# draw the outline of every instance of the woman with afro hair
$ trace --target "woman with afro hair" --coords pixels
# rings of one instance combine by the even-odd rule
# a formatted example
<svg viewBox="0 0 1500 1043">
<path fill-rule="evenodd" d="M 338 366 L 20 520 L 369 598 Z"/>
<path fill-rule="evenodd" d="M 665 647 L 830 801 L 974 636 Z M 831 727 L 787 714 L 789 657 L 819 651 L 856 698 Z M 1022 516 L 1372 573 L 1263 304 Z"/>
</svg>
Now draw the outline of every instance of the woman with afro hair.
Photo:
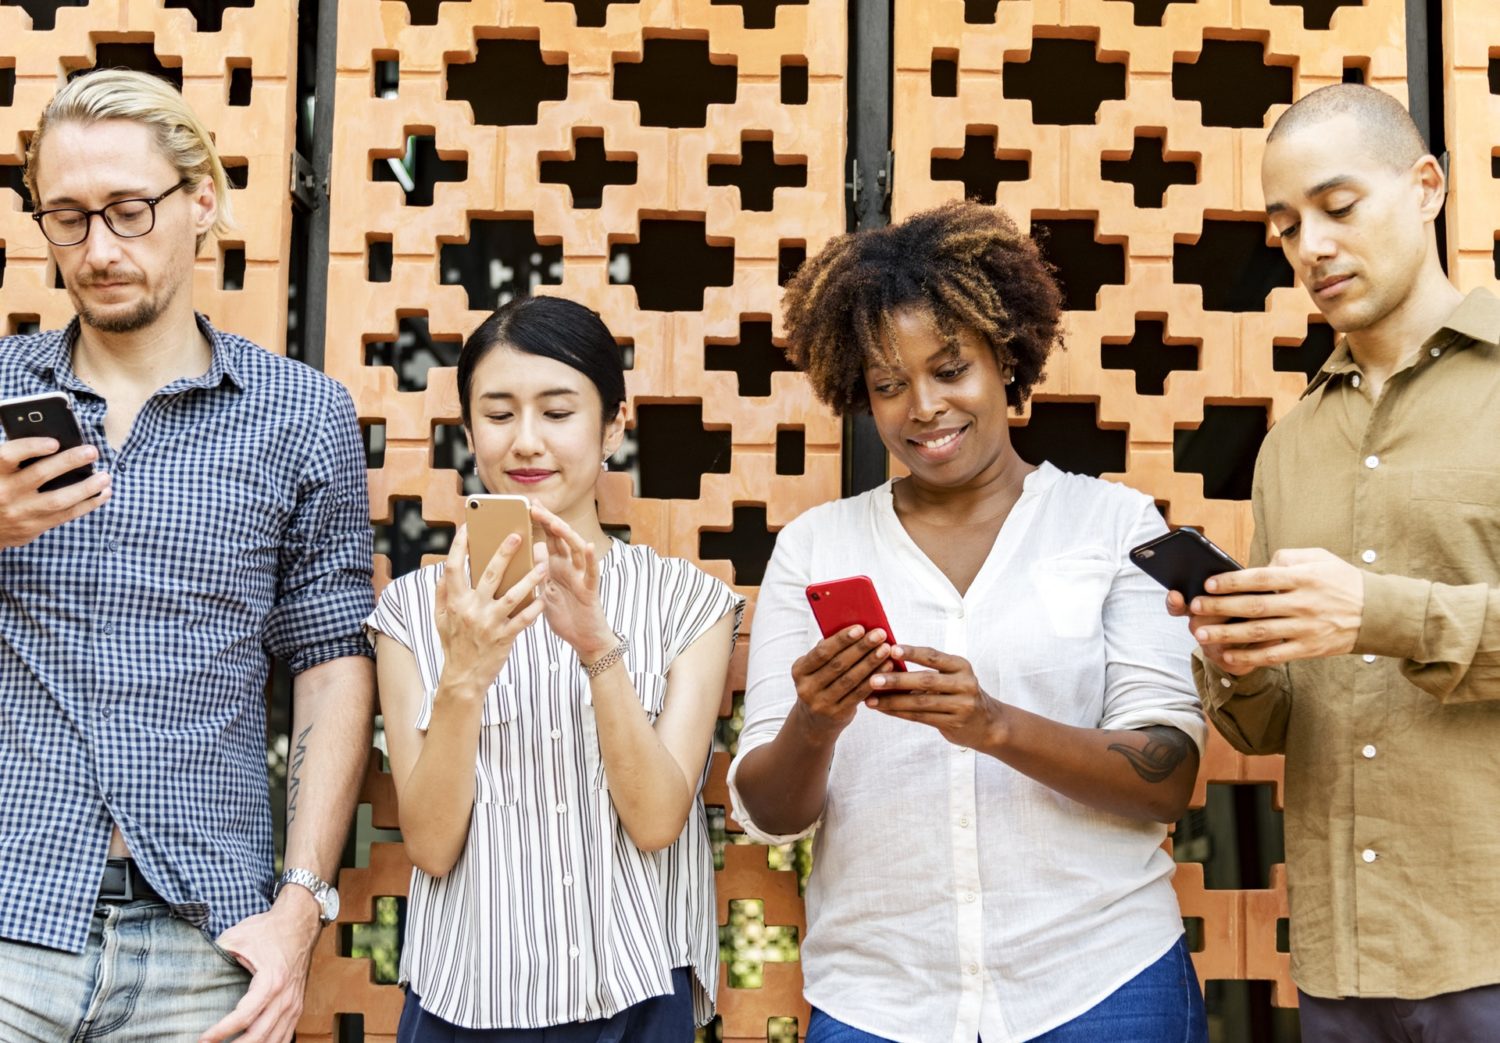
<svg viewBox="0 0 1500 1043">
<path fill-rule="evenodd" d="M 887 451 L 908 473 L 867 493 L 812 508 L 781 531 L 756 604 L 741 743 L 729 775 L 736 817 L 759 840 L 781 844 L 817 831 L 801 955 L 812 1016 L 809 1043 L 1066 1041 L 1156 1043 L 1207 1040 L 1205 1016 L 1163 845 L 1168 825 L 1185 814 L 1206 732 L 1188 667 L 1192 640 L 1183 622 L 1162 613 L 1160 590 L 1128 562 L 1127 549 L 1166 531 L 1151 499 L 1124 486 L 1023 461 L 1009 441 L 1008 413 L 1024 404 L 1059 340 L 1060 289 L 1034 242 L 998 209 L 966 201 L 920 213 L 895 226 L 839 237 L 807 263 L 786 290 L 789 351 L 821 399 L 841 414 L 870 413 Z M 808 603 L 833 580 L 863 573 L 874 581 L 892 632 L 855 625 L 823 638 Z"/>
</svg>

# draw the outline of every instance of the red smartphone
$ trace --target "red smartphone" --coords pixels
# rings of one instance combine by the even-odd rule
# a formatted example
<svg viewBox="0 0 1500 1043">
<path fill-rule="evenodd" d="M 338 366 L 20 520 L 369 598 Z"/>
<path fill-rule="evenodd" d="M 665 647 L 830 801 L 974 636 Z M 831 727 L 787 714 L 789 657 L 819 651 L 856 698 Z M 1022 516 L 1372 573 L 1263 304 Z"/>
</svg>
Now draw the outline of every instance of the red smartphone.
<svg viewBox="0 0 1500 1043">
<path fill-rule="evenodd" d="M 861 575 L 808 585 L 805 589 L 811 609 L 825 638 L 856 625 L 864 627 L 867 631 L 877 628 L 885 632 L 887 642 L 895 644 L 896 640 L 872 582 L 867 576 Z M 907 669 L 903 661 L 891 659 L 894 669 L 903 671 Z"/>
</svg>

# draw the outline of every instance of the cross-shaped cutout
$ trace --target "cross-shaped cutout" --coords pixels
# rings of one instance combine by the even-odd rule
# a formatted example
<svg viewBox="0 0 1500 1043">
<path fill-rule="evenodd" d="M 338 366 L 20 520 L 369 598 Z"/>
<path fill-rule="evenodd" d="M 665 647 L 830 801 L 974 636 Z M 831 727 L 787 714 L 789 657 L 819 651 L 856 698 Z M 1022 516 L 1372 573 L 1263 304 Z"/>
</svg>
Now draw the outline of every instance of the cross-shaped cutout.
<svg viewBox="0 0 1500 1043">
<path fill-rule="evenodd" d="M 1107 429 L 1099 426 L 1097 402 L 1032 401 L 1030 420 L 1023 425 L 1012 424 L 1009 433 L 1012 444 L 1022 458 L 1033 464 L 1046 460 L 1063 470 L 1096 477 L 1105 473 L 1119 473 L 1125 471 L 1128 434 L 1126 429 Z"/>
<path fill-rule="evenodd" d="M 1174 62 L 1172 72 L 1172 92 L 1174 99 L 1199 101 L 1203 126 L 1216 127 L 1262 128 L 1267 111 L 1272 105 L 1292 102 L 1293 72 L 1289 66 L 1267 64 L 1265 43 L 1252 40 L 1205 39 L 1197 59 L 1187 62 Z"/>
<path fill-rule="evenodd" d="M 438 150 L 433 136 L 409 136 L 405 156 L 391 154 L 388 149 L 383 155 L 373 149 L 371 155 L 371 180 L 378 182 L 397 182 L 403 189 L 406 205 L 425 207 L 432 205 L 435 185 L 440 182 L 463 182 L 467 176 L 467 162 L 462 151 Z"/>
<path fill-rule="evenodd" d="M 769 211 L 773 209 L 775 189 L 783 187 L 805 187 L 807 183 L 807 165 L 805 157 L 781 157 L 776 155 L 771 140 L 744 140 L 738 162 L 728 157 L 711 157 L 708 169 L 708 185 L 713 186 L 734 186 L 740 189 L 741 209 L 749 211 Z"/>
<path fill-rule="evenodd" d="M 733 563 L 734 582 L 741 586 L 758 585 L 761 581 L 776 540 L 776 533 L 767 528 L 767 514 L 765 505 L 747 505 L 733 507 L 733 522 L 730 531 L 700 530 L 700 559 L 728 559 Z"/>
<path fill-rule="evenodd" d="M 0 68 L 0 107 L 8 107 L 13 104 L 16 75 L 14 66 Z"/>
<path fill-rule="evenodd" d="M 1165 393 L 1165 380 L 1172 371 L 1198 369 L 1201 340 L 1185 338 L 1169 338 L 1166 334 L 1164 320 L 1137 318 L 1134 336 L 1128 342 L 1115 338 L 1104 338 L 1101 350 L 1102 369 L 1129 369 L 1135 372 L 1135 391 L 1141 395 L 1161 395 Z"/>
<path fill-rule="evenodd" d="M 720 928 L 720 943 L 730 954 L 727 963 L 730 967 L 729 984 L 731 988 L 762 988 L 763 965 L 768 962 L 790 962 L 798 959 L 798 930 L 792 926 L 769 926 L 764 920 L 764 902 L 759 899 L 731 899 L 728 903 L 728 923 Z"/>
<path fill-rule="evenodd" d="M 930 167 L 931 178 L 935 181 L 958 181 L 963 183 L 965 197 L 989 205 L 996 204 L 999 183 L 1003 181 L 1016 182 L 1027 180 L 1030 176 L 1029 152 L 1011 150 L 1003 152 L 998 148 L 996 132 L 967 134 L 963 151 L 934 149 Z"/>
<path fill-rule="evenodd" d="M 50 31 L 55 28 L 57 11 L 64 7 L 86 7 L 89 0 L 0 0 L 0 6 L 19 6 L 31 17 L 31 28 L 35 31 Z"/>
<path fill-rule="evenodd" d="M 1123 100 L 1126 96 L 1126 66 L 1124 62 L 1100 61 L 1095 40 L 1037 38 L 1032 41 L 1031 56 L 1025 61 L 1005 61 L 1002 72 L 1002 92 L 1006 98 L 1023 98 L 1031 101 L 1034 124 L 1083 125 L 1096 123 L 1099 105 L 1106 100 Z"/>
<path fill-rule="evenodd" d="M 1134 149 L 1129 157 L 1106 152 L 1101 162 L 1101 173 L 1105 180 L 1132 184 L 1134 188 L 1134 203 L 1137 208 L 1162 208 L 1167 188 L 1174 184 L 1191 185 L 1199 181 L 1195 162 L 1169 159 L 1163 139 L 1156 137 L 1137 136 L 1134 140 Z M 1177 155 L 1191 155 L 1198 159 L 1198 153 Z"/>
<path fill-rule="evenodd" d="M 1193 428 L 1179 428 L 1174 432 L 1173 447 L 1174 472 L 1197 473 L 1203 475 L 1203 494 L 1205 498 L 1249 501 L 1251 497 L 1255 461 L 1269 426 L 1269 411 L 1264 403 L 1204 405 L 1202 423 Z"/>
<path fill-rule="evenodd" d="M 738 378 L 738 394 L 743 397 L 765 397 L 772 393 L 772 373 L 796 370 L 782 348 L 774 343 L 771 321 L 742 321 L 738 341 L 708 340 L 705 345 L 705 369 L 715 371 L 734 371 Z"/>
<path fill-rule="evenodd" d="M 573 209 L 597 209 L 601 207 L 604 187 L 610 185 L 627 185 L 636 183 L 638 170 L 635 153 L 616 153 L 614 158 L 606 151 L 602 135 L 583 137 L 575 133 L 573 153 L 543 153 L 540 157 L 540 180 L 544 183 L 569 185 Z"/>
<path fill-rule="evenodd" d="M 731 469 L 732 433 L 725 424 L 715 430 L 704 427 L 701 402 L 671 402 L 637 406 L 634 432 L 638 447 L 638 495 L 645 498 L 668 499 L 695 499 L 700 496 L 702 476 L 706 473 L 729 473 Z"/>
</svg>

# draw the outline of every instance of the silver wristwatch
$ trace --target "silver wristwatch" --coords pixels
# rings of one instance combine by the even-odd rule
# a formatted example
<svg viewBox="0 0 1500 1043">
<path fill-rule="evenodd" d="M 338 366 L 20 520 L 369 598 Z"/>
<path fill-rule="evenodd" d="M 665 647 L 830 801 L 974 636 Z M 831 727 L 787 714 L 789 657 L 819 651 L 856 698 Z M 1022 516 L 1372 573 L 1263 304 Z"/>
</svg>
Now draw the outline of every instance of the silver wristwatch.
<svg viewBox="0 0 1500 1043">
<path fill-rule="evenodd" d="M 339 895 L 336 888 L 309 870 L 298 868 L 286 868 L 282 874 L 276 886 L 274 897 L 288 884 L 293 884 L 303 887 L 312 893 L 320 908 L 319 922 L 325 926 L 331 923 L 337 918 L 340 906 Z"/>
</svg>

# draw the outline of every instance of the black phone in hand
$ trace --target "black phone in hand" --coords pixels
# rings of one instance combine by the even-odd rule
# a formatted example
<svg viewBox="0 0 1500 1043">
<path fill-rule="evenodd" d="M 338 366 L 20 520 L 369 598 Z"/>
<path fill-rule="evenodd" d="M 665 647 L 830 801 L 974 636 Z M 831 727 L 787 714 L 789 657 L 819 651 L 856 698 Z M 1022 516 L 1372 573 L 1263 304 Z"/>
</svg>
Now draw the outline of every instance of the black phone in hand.
<svg viewBox="0 0 1500 1043">
<path fill-rule="evenodd" d="M 83 445 L 84 441 L 80 427 L 71 409 L 68 397 L 62 393 L 46 393 L 0 401 L 0 424 L 8 440 L 31 438 L 50 438 L 57 441 L 61 452 Z M 87 479 L 94 471 L 92 464 L 73 469 L 42 484 L 38 491 L 47 492 Z M 20 465 L 26 467 L 45 457 L 35 457 Z"/>
<path fill-rule="evenodd" d="M 1191 528 L 1183 527 L 1129 550 L 1129 559 L 1139 568 L 1169 590 L 1178 591 L 1189 604 L 1194 598 L 1206 593 L 1205 581 L 1212 576 L 1239 570 L 1243 567 L 1200 532 Z"/>
</svg>

